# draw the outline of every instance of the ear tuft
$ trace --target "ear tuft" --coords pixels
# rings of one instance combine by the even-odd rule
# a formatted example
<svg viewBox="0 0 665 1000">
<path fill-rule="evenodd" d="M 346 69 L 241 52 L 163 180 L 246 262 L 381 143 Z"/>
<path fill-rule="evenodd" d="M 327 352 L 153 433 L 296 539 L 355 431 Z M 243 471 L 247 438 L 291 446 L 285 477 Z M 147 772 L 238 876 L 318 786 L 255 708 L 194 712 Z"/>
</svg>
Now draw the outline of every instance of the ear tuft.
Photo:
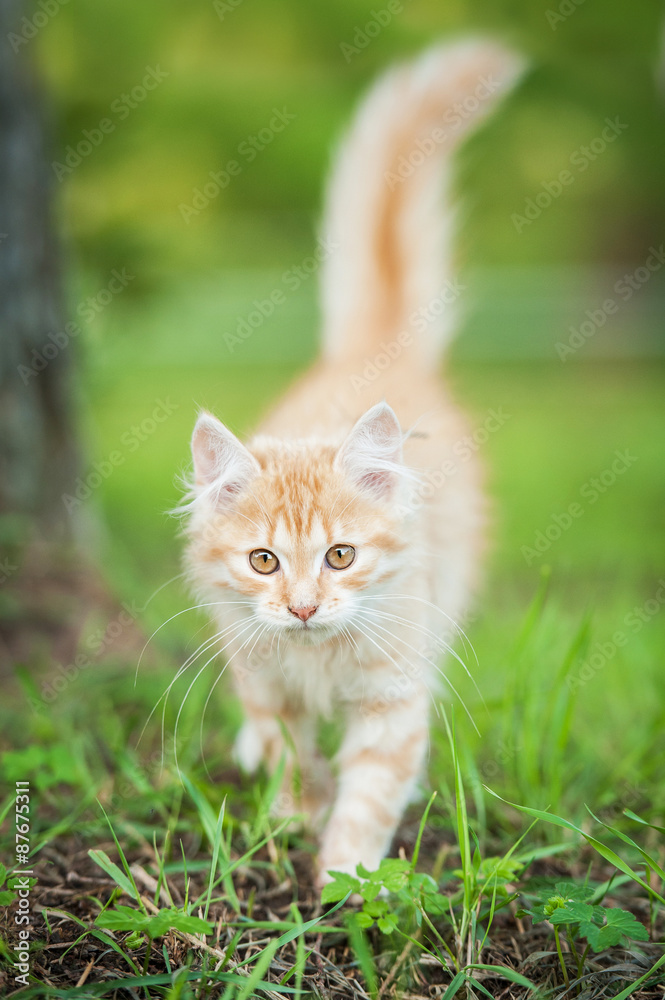
<svg viewBox="0 0 665 1000">
<path fill-rule="evenodd" d="M 221 504 L 230 503 L 234 498 L 260 471 L 258 463 L 248 450 L 222 422 L 206 411 L 202 411 L 197 420 L 193 433 L 191 443 L 195 477 L 194 490 L 197 495 L 208 494 Z"/>
<path fill-rule="evenodd" d="M 402 432 L 396 414 L 387 403 L 381 402 L 369 409 L 357 422 L 336 456 L 335 464 L 349 475 L 359 488 L 369 491 L 376 497 L 386 499 L 394 492 L 405 471 L 402 461 Z"/>
</svg>

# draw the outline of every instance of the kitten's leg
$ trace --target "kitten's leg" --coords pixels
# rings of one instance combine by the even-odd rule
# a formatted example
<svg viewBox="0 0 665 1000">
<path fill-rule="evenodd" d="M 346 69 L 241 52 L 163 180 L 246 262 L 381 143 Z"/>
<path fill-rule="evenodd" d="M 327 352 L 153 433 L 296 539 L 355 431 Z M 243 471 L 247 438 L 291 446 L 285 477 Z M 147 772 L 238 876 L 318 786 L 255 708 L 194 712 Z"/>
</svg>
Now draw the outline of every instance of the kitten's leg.
<svg viewBox="0 0 665 1000">
<path fill-rule="evenodd" d="M 356 866 L 360 861 L 370 870 L 375 870 L 387 850 L 421 769 L 428 745 L 427 700 L 426 693 L 419 690 L 401 700 L 386 706 L 385 700 L 373 705 L 355 706 L 352 710 L 346 735 L 339 754 L 340 773 L 336 802 L 323 836 L 319 858 L 319 877 L 321 884 L 328 880 L 327 871 L 333 869 L 355 874 Z"/>
<path fill-rule="evenodd" d="M 237 736 L 234 747 L 234 758 L 242 770 L 252 775 L 263 762 L 272 770 L 279 760 L 284 749 L 283 738 L 280 727 L 273 710 L 263 708 L 243 700 L 245 719 Z"/>
<path fill-rule="evenodd" d="M 236 741 L 234 755 L 242 769 L 252 774 L 262 761 L 273 772 L 285 754 L 285 768 L 282 786 L 274 805 L 275 812 L 280 815 L 306 814 L 315 825 L 332 796 L 333 785 L 329 767 L 316 748 L 316 720 L 304 712 L 282 707 L 276 712 L 277 700 L 273 699 L 270 707 L 265 704 L 265 699 L 257 700 L 256 691 L 251 696 L 245 695 L 242 700 L 245 713 L 245 720 Z M 289 736 L 285 740 L 284 730 Z"/>
</svg>

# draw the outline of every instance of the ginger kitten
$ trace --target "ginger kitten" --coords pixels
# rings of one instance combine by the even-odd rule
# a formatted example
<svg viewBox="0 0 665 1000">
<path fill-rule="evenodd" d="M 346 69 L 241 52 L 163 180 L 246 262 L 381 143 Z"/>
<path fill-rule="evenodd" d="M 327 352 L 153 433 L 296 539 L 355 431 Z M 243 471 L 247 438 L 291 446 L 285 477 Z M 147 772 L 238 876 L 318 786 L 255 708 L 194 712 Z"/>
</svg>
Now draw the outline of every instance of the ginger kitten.
<svg viewBox="0 0 665 1000">
<path fill-rule="evenodd" d="M 438 357 L 453 332 L 445 303 L 455 294 L 449 271 L 451 212 L 443 209 L 444 160 L 518 77 L 519 60 L 492 42 L 472 40 L 434 48 L 415 62 L 392 69 L 370 90 L 341 148 L 329 187 L 322 233 L 335 248 L 322 267 L 323 343 L 320 361 L 295 384 L 249 442 L 244 445 L 212 414 L 201 412 L 192 437 L 194 476 L 187 507 L 187 562 L 196 596 L 209 607 L 246 716 L 236 744 L 237 761 L 250 773 L 263 761 L 272 769 L 285 753 L 287 794 L 294 774 L 300 777 L 301 793 L 288 812 L 306 811 L 313 820 L 328 811 L 318 859 L 319 881 L 324 882 L 330 869 L 354 872 L 359 862 L 374 870 L 387 850 L 427 756 L 429 708 L 439 695 L 440 656 L 469 605 L 482 546 L 483 503 L 476 462 L 457 458 L 454 445 L 467 433 L 464 418 L 450 401 L 437 372 Z M 333 712 L 344 714 L 346 729 L 338 759 L 336 794 L 316 750 L 316 720 Z M 257 665 L 251 655 L 258 642 L 268 639 L 271 653 Z"/>
</svg>

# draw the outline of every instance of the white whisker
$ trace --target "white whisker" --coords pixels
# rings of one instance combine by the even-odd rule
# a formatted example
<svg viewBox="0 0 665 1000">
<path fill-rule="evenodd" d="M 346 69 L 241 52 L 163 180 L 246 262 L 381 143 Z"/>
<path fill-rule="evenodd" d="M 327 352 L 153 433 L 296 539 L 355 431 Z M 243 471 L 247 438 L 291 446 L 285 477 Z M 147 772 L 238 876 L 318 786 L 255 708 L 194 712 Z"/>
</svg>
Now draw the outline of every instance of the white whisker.
<svg viewBox="0 0 665 1000">
<path fill-rule="evenodd" d="M 381 644 L 373 639 L 357 621 L 353 624 L 367 639 L 395 665 L 402 676 L 409 682 L 410 680 L 397 662 Z M 438 705 L 427 684 L 423 685 L 434 706 L 435 713 L 438 715 Z M 428 758 L 431 751 L 431 743 L 428 731 Z M 391 646 L 397 655 L 400 655 L 391 642 Z M 382 637 L 378 636 L 379 640 Z"/>
<path fill-rule="evenodd" d="M 466 644 L 467 642 L 474 656 L 477 665 L 479 666 L 478 658 L 472 643 L 463 628 L 449 615 L 437 605 L 423 598 L 414 595 L 402 594 L 383 594 L 379 595 L 364 595 L 356 599 L 365 601 L 376 600 L 390 600 L 405 599 L 418 601 L 430 608 L 437 611 L 446 618 L 461 637 Z"/>
<path fill-rule="evenodd" d="M 208 706 L 213 693 L 226 668 L 236 655 L 242 651 L 251 640 L 256 631 L 255 631 L 226 662 L 217 677 L 209 692 L 204 705 L 201 717 L 199 732 L 199 742 L 201 757 L 207 776 L 211 778 L 205 760 L 203 744 L 203 727 Z M 253 651 L 262 636 L 269 627 L 269 624 L 264 624 L 260 630 L 258 635 L 251 649 L 247 655 L 247 658 L 251 657 Z"/>
<path fill-rule="evenodd" d="M 361 672 L 362 682 L 361 707 L 364 701 L 365 685 L 365 674 L 358 644 L 346 625 L 342 625 L 340 630 L 342 634 L 347 640 L 350 646 L 354 652 Z"/>
<path fill-rule="evenodd" d="M 421 632 L 429 637 L 439 646 L 441 650 L 450 654 L 462 667 L 472 683 L 484 708 L 488 711 L 484 698 L 468 666 L 455 650 L 434 632 L 426 627 L 411 621 L 401 616 L 392 613 L 379 611 L 373 609 L 368 612 L 364 612 L 412 629 Z"/>
<path fill-rule="evenodd" d="M 468 717 L 476 732 L 480 736 L 480 732 L 464 700 L 441 668 L 433 661 L 401 637 L 397 635 L 378 623 L 372 621 L 372 625 L 380 630 L 387 635 L 401 642 L 415 653 L 420 656 L 437 671 L 458 699 Z M 366 627 L 370 627 L 365 621 Z"/>
<path fill-rule="evenodd" d="M 197 658 L 204 653 L 216 642 L 227 634 L 231 630 L 244 624 L 245 619 L 241 622 L 237 622 L 230 626 L 228 626 L 210 639 L 205 640 L 188 658 L 181 666 L 153 707 L 143 727 L 137 743 L 137 748 L 140 743 L 144 735 L 148 725 L 152 717 L 163 699 L 168 699 L 168 696 L 173 686 L 180 677 Z M 166 708 L 166 702 L 165 700 L 162 716 L 162 753 L 164 744 L 164 716 Z"/>
<path fill-rule="evenodd" d="M 167 688 L 162 697 L 165 697 L 162 712 L 161 730 L 162 738 L 162 748 L 164 747 L 165 725 L 165 719 L 168 696 L 173 685 L 196 660 L 200 656 L 205 654 L 222 639 L 228 636 L 227 640 L 221 648 L 217 649 L 213 655 L 195 678 L 194 683 L 207 664 L 223 653 L 233 640 L 243 633 L 245 625 L 251 624 L 258 619 L 258 615 L 254 615 L 233 623 L 202 644 L 198 649 L 179 670 Z"/>
<path fill-rule="evenodd" d="M 206 668 L 223 650 L 217 650 L 212 657 L 210 657 L 198 672 L 189 686 L 183 698 L 175 720 L 173 740 L 174 738 L 174 763 L 177 771 L 180 772 L 177 755 L 177 733 L 180 718 L 186 702 L 193 687 L 198 679 Z M 233 641 L 237 639 L 247 631 L 255 623 L 251 618 L 241 632 L 235 635 L 225 644 L 224 649 Z M 255 621 L 257 616 L 253 616 Z M 240 649 L 244 648 L 241 645 Z"/>
<path fill-rule="evenodd" d="M 238 510 L 235 511 L 236 516 L 240 516 L 244 518 L 249 522 L 255 527 L 256 527 L 261 536 L 265 533 L 265 529 L 261 526 L 255 521 L 247 515 Z"/>
<path fill-rule="evenodd" d="M 177 612 L 160 625 L 147 640 L 143 647 L 138 660 L 135 673 L 134 686 L 136 686 L 140 666 L 145 651 L 150 643 L 159 632 L 168 624 L 176 618 L 190 611 L 198 610 L 209 607 L 232 604 L 241 604 L 247 606 L 251 606 L 251 602 L 245 601 L 218 601 L 214 602 L 209 602 L 195 605 Z"/>
<path fill-rule="evenodd" d="M 272 518 L 268 513 L 265 507 L 261 501 L 258 496 L 254 495 L 254 499 L 260 508 L 265 517 L 268 524 L 271 528 L 274 528 L 274 524 Z"/>
<path fill-rule="evenodd" d="M 284 680 L 288 683 L 286 675 L 281 657 L 280 645 L 282 636 L 282 632 L 280 631 L 277 636 L 277 653 L 278 661 Z"/>
<path fill-rule="evenodd" d="M 410 682 L 410 679 L 399 664 L 389 652 L 365 630 L 369 628 L 379 640 L 383 637 L 377 635 L 366 623 L 365 627 L 356 620 L 352 623 L 356 629 L 367 639 L 385 656 L 390 660 L 404 678 Z M 436 702 L 432 694 L 426 684 L 424 686 L 428 693 L 436 709 Z M 397 655 L 401 655 L 391 642 L 390 645 Z"/>
</svg>

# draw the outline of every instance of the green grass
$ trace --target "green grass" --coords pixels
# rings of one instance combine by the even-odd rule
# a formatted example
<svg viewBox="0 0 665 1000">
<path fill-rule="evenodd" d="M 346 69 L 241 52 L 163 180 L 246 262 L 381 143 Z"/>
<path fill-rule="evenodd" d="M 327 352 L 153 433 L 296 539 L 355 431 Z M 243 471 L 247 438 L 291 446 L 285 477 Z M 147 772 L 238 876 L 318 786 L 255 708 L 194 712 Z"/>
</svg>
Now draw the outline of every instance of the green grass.
<svg viewBox="0 0 665 1000">
<path fill-rule="evenodd" d="M 453 676 L 482 731 L 481 741 L 466 732 L 474 757 L 489 764 L 497 754 L 510 759 L 498 765 L 526 782 L 528 773 L 539 802 L 556 791 L 535 768 L 546 726 L 550 693 L 563 685 L 572 700 L 566 775 L 558 777 L 571 805 L 579 806 L 586 794 L 635 784 L 654 769 L 655 746 L 662 747 L 663 677 L 659 658 L 665 634 L 665 617 L 649 603 L 658 592 L 664 545 L 658 526 L 662 505 L 661 400 L 665 369 L 661 364 L 611 366 L 508 365 L 456 368 L 452 381 L 479 428 L 488 410 L 503 410 L 509 418 L 480 448 L 488 469 L 493 508 L 493 546 L 486 583 L 470 631 L 480 661 L 475 675 L 490 710 L 486 715 L 463 676 Z M 188 462 L 188 440 L 197 403 L 211 407 L 241 433 L 251 429 L 256 413 L 282 392 L 293 372 L 284 368 L 176 369 L 134 369 L 94 394 L 95 455 L 107 456 L 128 429 L 150 412 L 153 399 L 168 398 L 179 407 L 167 421 L 109 477 L 89 503 L 100 503 L 107 528 L 108 563 L 124 594 L 131 593 L 141 605 L 180 569 L 176 522 L 164 514 L 178 499 L 174 477 Z M 580 498 L 580 488 L 612 465 L 616 450 L 629 450 L 637 459 L 594 504 Z M 572 503 L 580 501 L 584 511 L 546 552 L 527 563 L 523 551 Z M 145 611 L 148 628 L 190 605 L 177 579 L 157 595 Z M 516 648 L 518 635 L 545 566 L 552 567 L 548 599 L 522 650 Z M 587 680 L 579 676 L 581 662 L 622 630 L 627 641 Z M 193 615 L 180 616 L 159 634 L 161 639 L 177 648 L 203 624 Z M 573 678 L 570 692 L 560 671 L 570 654 L 566 674 Z M 519 727 L 525 728 L 526 749 L 519 749 Z M 548 748 L 564 735 L 550 732 Z M 570 652 L 585 621 L 584 634 Z M 560 771 L 562 746 L 555 767 Z"/>
<path fill-rule="evenodd" d="M 428 914 L 422 880 L 415 897 L 398 893 L 375 911 L 388 931 L 392 912 L 410 936 L 449 967 L 448 988 L 461 987 L 489 949 L 500 901 L 515 891 L 528 894 L 530 865 L 561 857 L 576 871 L 592 862 L 577 828 L 618 853 L 624 865 L 662 894 L 663 844 L 654 831 L 622 816 L 624 808 L 662 825 L 662 762 L 665 749 L 665 617 L 657 600 L 663 543 L 657 527 L 662 495 L 661 449 L 663 365 L 458 365 L 451 375 L 454 390 L 480 428 L 488 409 L 504 409 L 510 419 L 482 445 L 494 507 L 493 547 L 482 597 L 467 630 L 480 662 L 473 672 L 486 705 L 460 670 L 450 664 L 451 676 L 478 731 L 455 696 L 447 701 L 456 718 L 454 744 L 441 718 L 433 719 L 428 782 L 440 792 L 427 820 L 418 871 L 434 872 L 434 891 L 457 901 L 453 921 L 435 908 Z M 178 885 L 185 894 L 174 907 L 154 896 L 155 910 L 141 914 L 143 890 L 126 892 L 118 903 L 105 886 L 93 912 L 118 913 L 97 921 L 72 914 L 81 935 L 101 934 L 106 919 L 117 929 L 118 960 L 147 996 L 206 995 L 199 978 L 177 986 L 141 979 L 153 933 L 152 962 L 162 953 L 159 932 L 170 920 L 176 934 L 193 918 L 216 919 L 224 911 L 232 942 L 222 993 L 260 991 L 276 954 L 292 954 L 295 971 L 283 988 L 300 988 L 314 937 L 301 929 L 312 909 L 296 895 L 287 925 L 261 916 L 256 927 L 270 938 L 239 971 L 240 944 L 251 922 L 251 899 L 236 879 L 254 868 L 297 883 L 292 858 L 313 852 L 313 842 L 269 819 L 276 782 L 239 783 L 227 763 L 240 712 L 222 688 L 207 715 L 200 755 L 199 722 L 207 690 L 218 671 L 213 666 L 189 696 L 179 723 L 178 758 L 185 784 L 175 774 L 172 734 L 187 678 L 175 686 L 164 712 L 166 747 L 162 761 L 160 706 L 138 744 L 147 717 L 177 668 L 202 637 L 206 619 L 190 611 L 162 628 L 146 650 L 135 687 L 134 674 L 140 646 L 110 642 L 99 665 L 80 671 L 54 700 L 44 700 L 39 673 L 23 672 L 20 691 L 1 709 L 4 785 L 30 778 L 36 805 L 33 846 L 74 841 L 109 855 L 123 889 L 122 862 L 96 798 L 102 803 L 126 857 L 138 856 L 162 886 Z M 85 504 L 100 517 L 102 562 L 120 600 L 141 607 L 135 623 L 146 636 L 191 603 L 181 583 L 176 523 L 164 513 L 177 499 L 174 476 L 187 463 L 187 444 L 196 404 L 209 405 L 241 433 L 250 429 L 257 412 L 282 392 L 294 371 L 285 367 L 150 367 L 139 358 L 134 369 L 88 364 L 86 413 L 91 464 L 108 456 L 160 399 L 176 404 L 171 415 L 119 464 Z M 638 459 L 530 566 L 521 551 L 552 519 L 580 497 L 581 486 L 610 466 L 616 450 L 630 450 Z M 393 935 L 326 918 L 327 935 L 345 933 L 370 993 L 387 977 L 384 954 L 403 952 Z M 519 845 L 529 821 L 503 801 L 563 818 L 564 830 L 541 820 Z M 408 950 L 395 980 L 404 989 L 414 957 Z M 592 821 L 585 807 L 636 843 Z M 653 896 L 651 926 L 658 935 L 658 900 Z M 109 623 L 87 621 L 81 644 L 91 632 Z M 121 908 L 135 906 L 136 918 Z"/>
<path fill-rule="evenodd" d="M 633 352 L 662 357 L 662 273 L 583 346 L 574 362 L 558 363 L 553 345 L 610 293 L 617 276 L 643 263 L 648 247 L 662 239 L 664 136 L 654 73 L 661 15 L 655 4 L 578 4 L 554 31 L 543 5 L 407 3 L 362 53 L 345 63 L 340 48 L 371 15 L 348 0 L 311 12 L 301 0 L 239 2 L 220 17 L 213 4 L 79 0 L 50 14 L 31 47 L 41 65 L 54 119 L 54 159 L 109 113 L 117 127 L 59 187 L 59 208 L 81 264 L 68 296 L 71 315 L 121 267 L 135 276 L 120 297 L 84 328 L 76 343 L 84 481 L 99 468 L 109 472 L 77 511 L 80 536 L 118 600 L 90 610 L 79 640 L 85 666 L 57 665 L 39 650 L 6 680 L 0 705 L 2 860 L 12 862 L 13 781 L 31 780 L 31 837 L 41 879 L 32 966 L 49 967 L 33 996 L 245 997 L 310 992 L 323 978 L 342 997 L 353 975 L 371 997 L 425 992 L 435 980 L 441 996 L 530 995 L 515 973 L 517 958 L 499 945 L 506 915 L 556 890 L 557 876 L 592 885 L 594 905 L 626 903 L 661 941 L 662 797 L 665 744 L 665 644 L 662 438 L 664 362 L 596 360 Z M 397 891 L 369 900 L 362 920 L 348 906 L 323 918 L 308 880 L 313 841 L 271 819 L 276 780 L 242 781 L 228 761 L 241 713 L 227 686 L 219 685 L 199 743 L 199 724 L 215 664 L 192 690 L 179 718 L 176 771 L 173 736 L 188 677 L 175 684 L 162 715 L 161 695 L 208 627 L 182 585 L 177 523 L 166 513 L 175 505 L 196 409 L 204 404 L 244 434 L 315 352 L 315 278 L 307 282 L 242 346 L 230 353 L 223 337 L 312 250 L 311 222 L 318 214 L 329 151 L 364 86 L 386 65 L 447 35 L 470 30 L 503 34 L 532 60 L 533 73 L 459 158 L 461 258 L 471 262 L 465 335 L 456 346 L 450 383 L 479 430 L 491 409 L 506 417 L 481 447 L 493 509 L 487 577 L 467 630 L 479 659 L 473 673 L 484 700 L 453 661 L 447 666 L 458 694 L 444 701 L 455 733 L 433 718 L 427 786 L 403 825 L 392 870 L 405 880 L 387 885 L 387 869 L 360 880 Z M 295 112 L 296 120 L 188 225 L 177 209 L 271 117 L 275 105 Z M 511 221 L 596 133 L 608 114 L 630 123 L 625 135 L 520 233 Z M 599 983 L 606 997 L 654 996 L 659 950 L 638 945 L 616 959 L 636 961 L 625 982 Z M 523 935 L 512 918 L 522 949 L 553 951 L 549 987 L 577 974 L 552 926 Z M 126 119 L 116 121 L 112 103 L 157 63 L 170 74 Z M 613 466 L 617 450 L 635 457 L 607 491 L 590 501 L 590 482 Z M 108 951 L 132 993 L 102 979 L 104 962 L 91 946 Z M 8 960 L 13 911 L 0 911 L 0 957 Z M 18 614 L 9 581 L 0 591 L 0 624 Z M 543 552 L 533 551 L 545 534 L 556 534 L 572 503 L 581 511 Z M 69 604 L 57 594 L 46 616 L 56 629 Z M 193 920 L 207 921 L 205 942 L 186 937 Z M 287 899 L 276 920 L 273 891 L 282 885 Z M 143 658 L 135 685 L 134 676 L 143 641 L 157 630 Z M 0 538 L 12 540 L 17 529 L 0 518 Z M 91 955 L 96 961 L 85 984 L 74 988 Z M 429 790 L 439 793 L 418 833 Z M 614 865 L 588 839 L 619 853 Z M 542 958 L 524 971 L 532 979 L 549 961 Z M 169 417 L 151 425 L 152 412 L 164 404 Z M 321 733 L 326 748 L 335 744 L 335 726 Z M 80 963 L 62 986 L 61 970 Z M 413 965 L 421 951 L 433 964 Z"/>
</svg>

